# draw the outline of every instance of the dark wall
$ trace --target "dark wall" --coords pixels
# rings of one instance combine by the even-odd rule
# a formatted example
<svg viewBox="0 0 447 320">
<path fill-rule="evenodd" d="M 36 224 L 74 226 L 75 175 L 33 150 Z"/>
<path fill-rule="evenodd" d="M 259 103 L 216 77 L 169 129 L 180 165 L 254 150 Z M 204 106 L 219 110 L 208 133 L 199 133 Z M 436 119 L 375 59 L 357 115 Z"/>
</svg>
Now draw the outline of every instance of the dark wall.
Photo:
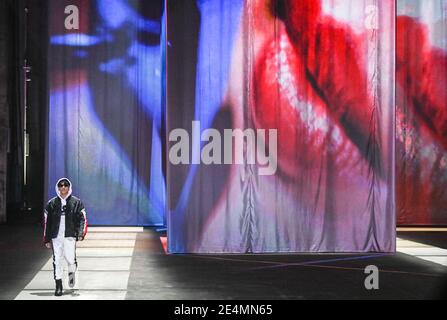
<svg viewBox="0 0 447 320">
<path fill-rule="evenodd" d="M 6 159 L 7 163 L 7 171 L 2 175 L 7 177 L 2 180 L 1 161 L 0 159 L 0 186 L 2 181 L 6 187 L 6 199 L 8 220 L 25 216 L 39 220 L 42 211 L 44 190 L 45 140 L 47 109 L 46 71 L 47 29 L 47 9 L 45 0 L 7 0 L 0 3 L 0 23 L 3 35 L 0 39 L 2 66 L 0 70 L 0 110 L 7 110 L 0 114 L 0 129 L 4 125 L 9 137 L 6 143 L 8 151 Z M 27 107 L 26 120 L 29 137 L 29 155 L 26 159 L 27 169 L 27 184 L 24 183 L 24 145 L 23 132 L 25 119 L 24 115 L 25 103 L 24 74 L 25 58 L 31 68 L 28 77 L 31 81 L 27 82 L 26 102 Z M 0 157 L 5 154 L 4 150 L 0 152 Z"/>
<path fill-rule="evenodd" d="M 0 2 L 0 223 L 6 222 L 6 187 L 7 165 L 8 134 L 9 132 L 9 116 L 7 100 L 7 78 L 8 52 L 7 48 L 8 38 L 7 17 L 6 2 Z"/>
<path fill-rule="evenodd" d="M 45 160 L 46 132 L 48 113 L 47 66 L 48 19 L 47 12 L 47 0 L 28 0 L 26 4 L 28 8 L 28 14 L 26 50 L 26 57 L 31 67 L 30 77 L 31 81 L 28 88 L 28 130 L 30 137 L 29 157 L 27 174 L 28 178 L 28 182 L 25 191 L 25 198 L 29 206 L 33 209 L 32 213 L 38 217 L 42 216 L 43 208 L 43 204 L 46 194 L 46 188 L 44 187 L 45 175 Z"/>
</svg>

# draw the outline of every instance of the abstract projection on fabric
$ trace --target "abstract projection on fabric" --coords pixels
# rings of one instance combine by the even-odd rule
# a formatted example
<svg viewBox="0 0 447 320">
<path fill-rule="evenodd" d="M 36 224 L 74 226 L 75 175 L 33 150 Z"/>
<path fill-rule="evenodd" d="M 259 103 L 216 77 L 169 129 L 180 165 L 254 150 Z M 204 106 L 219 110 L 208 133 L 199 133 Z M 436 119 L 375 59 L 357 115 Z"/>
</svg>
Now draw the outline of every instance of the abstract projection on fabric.
<svg viewBox="0 0 447 320">
<path fill-rule="evenodd" d="M 59 177 L 68 176 L 89 210 L 90 224 L 168 226 L 168 248 L 171 253 L 320 252 L 393 252 L 395 248 L 395 225 L 447 225 L 447 0 L 230 0 L 50 0 L 48 51 L 49 106 L 48 127 L 48 197 L 54 196 L 52 187 Z M 79 9 L 79 25 L 73 29 L 66 10 L 70 5 Z"/>
<path fill-rule="evenodd" d="M 79 196 L 89 208 L 89 220 L 90 224 L 113 225 L 164 225 L 166 184 L 163 160 L 164 86 L 164 38 L 164 1 L 98 0 L 49 0 L 49 49 L 48 72 L 50 84 L 48 130 L 49 134 L 48 165 L 48 197 L 54 196 L 54 183 L 60 177 L 69 177 L 75 186 L 74 194 Z M 74 26 L 68 13 L 73 6 L 78 9 L 79 24 Z"/>
<path fill-rule="evenodd" d="M 334 1 L 209 0 L 205 1 L 167 1 L 168 70 L 167 76 L 168 232 L 169 252 L 359 252 L 372 251 L 393 252 L 395 248 L 394 147 L 395 1 L 358 0 Z"/>
<path fill-rule="evenodd" d="M 425 1 L 409 0 L 398 0 L 397 7 L 396 90 L 396 173 L 397 223 L 401 225 L 447 225 L 447 0 L 429 0 Z"/>
</svg>

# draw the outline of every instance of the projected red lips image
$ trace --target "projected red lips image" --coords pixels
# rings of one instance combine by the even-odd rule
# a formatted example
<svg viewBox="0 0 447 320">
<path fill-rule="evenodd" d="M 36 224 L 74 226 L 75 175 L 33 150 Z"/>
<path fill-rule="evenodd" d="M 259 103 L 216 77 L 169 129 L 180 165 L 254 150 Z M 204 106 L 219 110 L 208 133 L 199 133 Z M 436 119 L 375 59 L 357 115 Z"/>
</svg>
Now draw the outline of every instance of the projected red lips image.
<svg viewBox="0 0 447 320">
<path fill-rule="evenodd" d="M 323 14 L 320 1 L 286 1 L 281 2 L 283 7 L 276 11 L 276 29 L 261 48 L 255 64 L 252 114 L 255 126 L 261 128 L 278 128 L 278 165 L 282 177 L 295 179 L 315 165 L 325 152 L 332 152 L 332 166 L 338 172 L 349 165 L 347 161 L 360 158 L 381 176 L 382 163 L 390 163 L 381 158 L 382 148 L 374 138 L 375 134 L 373 125 L 376 106 L 368 85 L 372 78 L 366 69 L 368 64 L 364 59 L 368 56 L 365 46 L 369 40 L 364 34 L 331 16 Z M 443 220 L 446 195 L 445 191 L 447 160 L 447 52 L 431 43 L 428 27 L 420 19 L 400 15 L 396 21 L 396 59 L 397 109 L 396 116 L 397 128 L 396 153 L 406 157 L 397 163 L 398 177 L 396 188 L 399 223 L 416 221 L 423 224 Z M 353 178 L 356 174 L 351 170 L 350 174 Z"/>
<path fill-rule="evenodd" d="M 425 130 L 445 149 L 447 149 L 447 54 L 444 50 L 435 47 L 430 44 L 428 32 L 426 27 L 415 19 L 407 16 L 399 16 L 397 22 L 396 79 L 405 92 L 405 98 Z"/>
<path fill-rule="evenodd" d="M 285 32 L 280 38 L 280 43 L 267 43 L 258 62 L 254 76 L 255 90 L 253 115 L 256 128 L 278 129 L 278 164 L 281 171 L 288 177 L 296 176 L 305 169 L 311 168 L 320 157 L 326 145 L 332 145 L 332 152 L 338 160 L 341 167 L 349 159 L 348 154 L 354 151 L 353 146 L 347 143 L 347 138 L 337 125 L 329 118 L 325 104 L 322 99 L 318 96 L 310 83 L 307 79 L 303 61 L 300 56 L 296 54 Z"/>
<path fill-rule="evenodd" d="M 394 246 L 394 190 L 392 186 L 394 66 L 394 40 L 394 0 L 382 1 L 374 7 L 380 17 L 376 31 L 364 24 L 365 10 L 371 1 L 321 1 L 324 5 L 322 10 L 320 1 L 248 0 L 242 2 L 243 6 L 231 53 L 226 92 L 222 100 L 222 109 L 229 113 L 232 128 L 240 130 L 257 129 L 269 130 L 276 129 L 277 139 L 264 139 L 259 135 L 256 140 L 267 143 L 267 152 L 276 166 L 273 175 L 259 175 L 263 163 L 230 166 L 227 180 L 218 200 L 200 227 L 190 225 L 191 236 L 197 244 L 193 251 L 202 252 L 305 252 L 334 251 L 351 252 L 360 245 L 360 251 L 380 251 L 384 246 L 393 252 Z M 215 79 L 207 67 L 197 79 Z M 212 49 L 226 47 L 218 41 L 202 53 L 206 57 Z M 200 202 L 196 201 L 193 212 L 201 212 Z M 248 160 L 251 154 L 248 147 L 243 150 Z M 209 186 L 202 177 L 200 188 Z M 217 63 L 213 67 L 220 72 L 222 66 Z M 263 153 L 251 148 L 261 159 Z M 385 166 L 380 167 L 381 155 Z"/>
<path fill-rule="evenodd" d="M 446 219 L 447 187 L 447 57 L 446 51 L 433 45 L 430 40 L 429 27 L 416 18 L 407 16 L 397 16 L 396 63 L 397 101 L 396 120 L 397 124 L 396 137 L 396 146 L 397 154 L 400 158 L 396 165 L 397 173 L 396 193 L 397 201 L 397 220 L 399 224 L 445 224 Z"/>
<path fill-rule="evenodd" d="M 300 169 L 313 165 L 324 150 L 333 154 L 338 168 L 346 167 L 346 161 L 355 160 L 361 155 L 366 158 L 368 141 L 370 134 L 372 102 L 369 96 L 366 73 L 362 68 L 361 53 L 364 39 L 354 34 L 348 26 L 322 15 L 320 1 L 284 1 L 284 25 L 279 27 L 281 37 L 273 36 L 271 41 L 267 41 L 257 60 L 254 75 L 254 95 L 253 116 L 256 128 L 278 128 L 278 164 L 282 173 L 289 178 L 299 175 Z"/>
</svg>

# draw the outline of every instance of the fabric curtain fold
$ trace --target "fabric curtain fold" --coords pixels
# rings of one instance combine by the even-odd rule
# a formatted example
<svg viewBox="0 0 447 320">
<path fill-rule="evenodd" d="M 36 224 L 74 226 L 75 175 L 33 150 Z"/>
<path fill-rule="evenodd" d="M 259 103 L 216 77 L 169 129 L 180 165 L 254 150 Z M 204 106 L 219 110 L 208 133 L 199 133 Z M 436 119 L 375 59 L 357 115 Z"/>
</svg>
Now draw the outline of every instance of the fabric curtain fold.
<svg viewBox="0 0 447 320">
<path fill-rule="evenodd" d="M 397 222 L 401 225 L 447 225 L 447 81 L 447 1 L 443 0 L 414 1 L 408 0 L 398 0 L 397 4 L 396 93 L 396 130 L 397 134 L 396 141 L 397 161 L 396 176 L 397 198 Z"/>
</svg>

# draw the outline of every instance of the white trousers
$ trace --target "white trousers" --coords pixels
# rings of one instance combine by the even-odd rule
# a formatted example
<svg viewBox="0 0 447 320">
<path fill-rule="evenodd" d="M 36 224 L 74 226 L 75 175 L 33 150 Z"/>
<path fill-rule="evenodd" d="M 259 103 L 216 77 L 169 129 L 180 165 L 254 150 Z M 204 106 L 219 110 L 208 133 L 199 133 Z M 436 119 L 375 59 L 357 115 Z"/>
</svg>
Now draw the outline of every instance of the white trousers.
<svg viewBox="0 0 447 320">
<path fill-rule="evenodd" d="M 57 238 L 52 239 L 53 254 L 53 260 L 54 276 L 55 280 L 62 279 L 63 275 L 63 262 L 64 257 L 68 265 L 68 272 L 75 272 L 77 268 L 76 253 L 75 255 L 76 247 L 76 239 L 72 237 L 65 237 L 65 216 L 61 216 L 61 219 Z"/>
</svg>

